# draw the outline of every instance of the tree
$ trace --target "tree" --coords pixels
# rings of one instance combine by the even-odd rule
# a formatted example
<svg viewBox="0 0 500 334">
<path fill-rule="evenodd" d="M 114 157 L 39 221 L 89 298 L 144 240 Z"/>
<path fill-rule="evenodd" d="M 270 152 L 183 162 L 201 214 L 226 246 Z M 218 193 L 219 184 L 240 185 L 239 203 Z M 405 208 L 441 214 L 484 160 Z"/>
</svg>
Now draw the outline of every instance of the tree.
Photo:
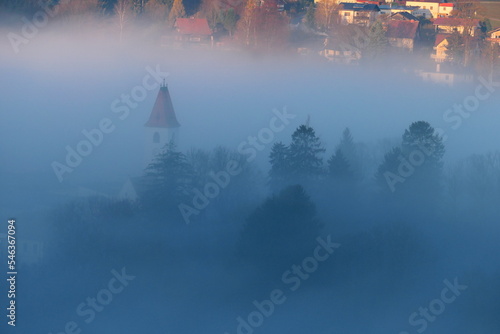
<svg viewBox="0 0 500 334">
<path fill-rule="evenodd" d="M 412 123 L 408 129 L 403 133 L 402 148 L 402 153 L 407 156 L 417 151 L 422 151 L 426 156 L 425 162 L 433 165 L 438 168 L 442 168 L 442 160 L 445 150 L 442 138 L 437 134 L 432 126 L 428 122 L 422 121 L 418 121 Z"/>
<path fill-rule="evenodd" d="M 469 30 L 464 32 L 470 35 L 474 25 L 473 20 L 479 18 L 483 17 L 483 9 L 480 4 L 479 0 L 458 0 L 454 2 L 454 7 L 451 13 L 452 16 L 458 18 L 465 19 L 466 25 L 466 29 Z"/>
<path fill-rule="evenodd" d="M 200 11 L 199 10 L 200 15 L 206 18 L 210 27 L 214 30 L 219 22 L 220 23 L 221 14 L 222 8 L 222 4 L 220 0 L 202 0 Z"/>
<path fill-rule="evenodd" d="M 188 163 L 185 155 L 181 152 L 177 151 L 175 144 L 171 142 L 165 146 L 162 152 L 155 157 L 152 163 L 150 163 L 146 169 L 144 180 L 146 190 L 142 200 L 144 206 L 150 208 L 167 210 L 176 210 L 179 203 L 189 196 L 193 185 L 193 173 L 192 166 Z"/>
<path fill-rule="evenodd" d="M 451 15 L 456 18 L 460 18 L 462 22 L 463 27 L 462 37 L 463 35 L 463 55 L 462 66 L 467 67 L 471 64 L 473 52 L 472 51 L 474 42 L 472 37 L 476 34 L 475 30 L 477 27 L 477 21 L 483 19 L 483 10 L 478 0 L 457 0 L 454 5 L 454 8 Z"/>
<path fill-rule="evenodd" d="M 281 142 L 278 142 L 273 145 L 269 157 L 271 168 L 269 174 L 270 181 L 269 182 L 272 190 L 277 190 L 281 189 L 289 178 L 290 174 L 290 167 L 289 163 L 290 153 L 289 148 Z"/>
<path fill-rule="evenodd" d="M 481 54 L 480 61 L 476 62 L 476 65 L 479 72 L 486 76 L 494 75 L 493 74 L 499 63 L 500 51 L 500 45 L 494 42 L 490 42 L 486 40 L 482 42 L 482 50 Z"/>
<path fill-rule="evenodd" d="M 265 1 L 260 7 L 256 5 L 256 0 L 248 0 L 242 15 L 238 23 L 237 33 L 238 37 L 246 47 L 268 51 L 282 48 L 285 44 L 287 40 L 288 30 L 288 18 L 284 14 L 279 12 L 276 0 Z"/>
<path fill-rule="evenodd" d="M 230 9 L 223 11 L 220 12 L 219 17 L 220 23 L 222 23 L 224 27 L 229 33 L 230 37 L 234 33 L 238 19 L 238 17 L 234 9 L 230 8 Z"/>
<path fill-rule="evenodd" d="M 40 10 L 40 6 L 45 3 L 53 4 L 48 0 L 43 1 L 33 0 L 26 0 L 22 1 L 16 0 L 2 0 L 0 3 L 0 8 L 3 12 L 4 10 L 13 12 L 30 13 L 30 14 L 34 13 L 38 10 Z"/>
<path fill-rule="evenodd" d="M 133 8 L 134 12 L 138 15 L 140 15 L 144 12 L 145 6 L 148 1 L 149 0 L 132 0 L 133 2 Z"/>
<path fill-rule="evenodd" d="M 442 138 L 436 133 L 434 129 L 428 122 L 423 121 L 419 121 L 411 124 L 409 128 L 404 131 L 401 149 L 404 160 L 400 159 L 400 166 L 405 163 L 405 167 L 400 168 L 407 170 L 408 175 L 404 175 L 405 179 L 405 186 L 410 194 L 411 198 L 418 198 L 423 208 L 431 208 L 435 206 L 441 194 L 442 186 L 442 178 L 443 158 L 445 150 Z"/>
<path fill-rule="evenodd" d="M 59 4 L 55 6 L 54 10 L 59 17 L 64 17 L 72 21 L 70 22 L 75 22 L 77 17 L 83 22 L 85 22 L 89 20 L 97 17 L 103 13 L 104 9 L 101 2 L 98 0 L 70 0 L 72 1 L 59 2 Z"/>
<path fill-rule="evenodd" d="M 315 11 L 314 4 L 310 4 L 307 9 L 305 17 L 305 23 L 308 28 L 312 29 L 316 29 L 316 24 Z"/>
<path fill-rule="evenodd" d="M 363 55 L 363 59 L 377 60 L 381 59 L 385 53 L 388 46 L 388 40 L 386 36 L 385 28 L 378 19 L 369 29 L 368 34 L 368 38 Z"/>
<path fill-rule="evenodd" d="M 400 147 L 395 147 L 385 154 L 382 162 L 379 166 L 376 173 L 375 178 L 378 186 L 382 193 L 393 193 L 399 188 L 395 188 L 397 187 L 399 182 L 404 182 L 401 177 L 398 173 L 398 169 L 400 164 L 399 158 L 403 155 Z"/>
<path fill-rule="evenodd" d="M 283 48 L 286 44 L 288 36 L 288 18 L 284 13 L 280 13 L 278 9 L 278 4 L 277 0 L 267 0 L 256 10 L 255 25 L 255 46 L 259 49 L 269 51 Z"/>
<path fill-rule="evenodd" d="M 145 14 L 155 21 L 162 23 L 166 22 L 168 18 L 170 10 L 173 4 L 173 0 L 164 1 L 166 0 L 149 0 L 146 4 L 144 8 Z"/>
<path fill-rule="evenodd" d="M 292 174 L 300 179 L 305 178 L 320 176 L 323 163 L 322 155 L 325 151 L 319 138 L 317 137 L 313 128 L 306 125 L 300 125 L 292 135 L 292 141 L 290 147 L 290 166 Z"/>
<path fill-rule="evenodd" d="M 339 147 L 334 154 L 330 158 L 327 163 L 328 163 L 328 172 L 331 177 L 338 181 L 350 181 L 353 179 L 354 175 L 351 169 L 351 167 L 347 159 Z"/>
<path fill-rule="evenodd" d="M 316 208 L 300 185 L 294 185 L 286 188 L 277 195 L 269 198 L 248 217 L 238 244 L 239 253 L 242 258 L 264 269 L 279 272 L 288 266 L 301 260 L 314 249 L 316 241 L 322 227 L 316 215 Z"/>
<path fill-rule="evenodd" d="M 186 13 L 182 0 L 174 0 L 171 11 L 170 11 L 168 19 L 170 23 L 173 27 L 177 18 L 182 18 L 186 16 Z"/>
<path fill-rule="evenodd" d="M 256 5 L 255 0 L 247 0 L 242 16 L 238 23 L 237 29 L 244 44 L 247 46 L 253 45 L 255 40 L 255 35 L 254 31 L 255 29 Z"/>
<path fill-rule="evenodd" d="M 323 0 L 318 3 L 315 12 L 315 21 L 323 30 L 327 31 L 331 28 L 334 23 L 334 19 L 338 10 L 338 2 L 335 0 Z"/>
<path fill-rule="evenodd" d="M 123 32 L 126 24 L 130 19 L 132 15 L 132 4 L 130 0 L 118 0 L 115 5 L 114 7 L 114 11 L 116 16 L 120 32 L 119 39 L 120 43 L 122 42 L 123 36 Z"/>
<path fill-rule="evenodd" d="M 464 37 L 459 32 L 455 31 L 447 39 L 446 52 L 447 58 L 448 56 L 449 61 L 457 65 L 463 66 L 465 57 L 465 44 Z"/>
<path fill-rule="evenodd" d="M 480 23 L 481 27 L 481 30 L 484 35 L 493 29 L 491 22 L 492 21 L 488 18 L 486 18 Z"/>
<path fill-rule="evenodd" d="M 440 199 L 441 191 L 443 159 L 445 149 L 442 139 L 428 123 L 423 121 L 419 121 L 411 124 L 402 137 L 401 147 L 396 147 L 386 154 L 382 163 L 379 167 L 375 177 L 382 192 L 389 194 L 394 194 L 393 199 L 397 199 L 407 207 L 422 211 L 434 209 Z"/>
<path fill-rule="evenodd" d="M 342 137 L 338 146 L 337 145 L 337 149 L 341 150 L 343 154 L 346 158 L 350 164 L 354 164 L 354 163 L 356 159 L 356 149 L 352 135 L 349 128 L 345 128 L 342 134 Z"/>
</svg>

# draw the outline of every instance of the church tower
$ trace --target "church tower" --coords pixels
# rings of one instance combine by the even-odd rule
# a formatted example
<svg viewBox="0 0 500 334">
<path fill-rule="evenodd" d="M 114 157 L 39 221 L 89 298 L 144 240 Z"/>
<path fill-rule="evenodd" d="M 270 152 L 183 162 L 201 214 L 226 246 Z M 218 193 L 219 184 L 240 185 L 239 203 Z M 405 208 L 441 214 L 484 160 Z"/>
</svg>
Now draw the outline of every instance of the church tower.
<svg viewBox="0 0 500 334">
<path fill-rule="evenodd" d="M 172 141 L 178 145 L 179 143 L 179 129 L 180 125 L 177 120 L 167 85 L 164 82 L 160 87 L 155 103 L 149 118 L 145 125 L 146 138 L 145 153 L 145 165 L 147 166 L 166 144 Z"/>
</svg>

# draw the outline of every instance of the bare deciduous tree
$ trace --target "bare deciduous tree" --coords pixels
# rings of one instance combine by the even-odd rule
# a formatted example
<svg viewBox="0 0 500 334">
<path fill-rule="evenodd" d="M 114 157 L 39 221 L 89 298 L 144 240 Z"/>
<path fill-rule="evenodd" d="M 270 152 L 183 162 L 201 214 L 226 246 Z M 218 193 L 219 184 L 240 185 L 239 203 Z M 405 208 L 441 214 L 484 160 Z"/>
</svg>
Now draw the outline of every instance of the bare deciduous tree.
<svg viewBox="0 0 500 334">
<path fill-rule="evenodd" d="M 123 38 L 123 34 L 126 24 L 130 19 L 133 14 L 132 8 L 132 4 L 130 0 L 118 0 L 115 5 L 114 10 L 119 28 L 120 31 L 119 38 L 120 43 L 122 43 Z"/>
</svg>

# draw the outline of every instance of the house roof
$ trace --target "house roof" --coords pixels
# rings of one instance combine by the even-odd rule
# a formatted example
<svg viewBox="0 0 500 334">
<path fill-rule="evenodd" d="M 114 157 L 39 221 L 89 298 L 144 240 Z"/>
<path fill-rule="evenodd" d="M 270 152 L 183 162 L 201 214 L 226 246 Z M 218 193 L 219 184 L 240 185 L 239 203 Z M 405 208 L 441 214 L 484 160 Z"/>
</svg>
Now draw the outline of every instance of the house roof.
<svg viewBox="0 0 500 334">
<path fill-rule="evenodd" d="M 427 3 L 437 3 L 437 4 L 441 3 L 441 1 L 435 0 L 407 0 L 407 2 L 412 2 Z"/>
<path fill-rule="evenodd" d="M 389 38 L 398 38 L 411 39 L 415 39 L 419 23 L 418 21 L 394 20 L 392 20 L 387 23 L 387 27 L 386 36 Z"/>
<path fill-rule="evenodd" d="M 370 4 L 379 5 L 380 2 L 379 1 L 363 0 L 357 0 L 357 3 L 363 3 Z"/>
<path fill-rule="evenodd" d="M 439 3 L 439 6 L 444 7 L 454 7 L 454 4 L 452 3 Z"/>
<path fill-rule="evenodd" d="M 341 3 L 340 6 L 340 10 L 360 11 L 380 11 L 379 6 L 374 4 L 354 3 Z"/>
<path fill-rule="evenodd" d="M 418 21 L 418 19 L 413 15 L 407 12 L 399 12 L 391 14 L 388 18 L 390 20 L 403 20 Z"/>
<path fill-rule="evenodd" d="M 195 18 L 178 18 L 175 23 L 175 28 L 176 26 L 178 32 L 183 35 L 208 35 L 206 36 L 212 35 L 212 31 L 209 26 L 207 19 Z"/>
<path fill-rule="evenodd" d="M 450 34 L 437 34 L 436 37 L 434 45 L 435 47 L 442 43 L 444 40 L 450 36 Z"/>
<path fill-rule="evenodd" d="M 479 20 L 477 19 L 469 19 L 455 18 L 443 17 L 441 18 L 436 18 L 433 23 L 433 25 L 439 26 L 452 26 L 450 27 L 466 26 L 471 24 L 475 26 L 479 26 Z"/>
<path fill-rule="evenodd" d="M 496 28 L 496 29 L 491 30 L 487 33 L 491 35 L 493 33 L 500 32 L 500 28 Z"/>
<path fill-rule="evenodd" d="M 175 128 L 180 126 L 177 120 L 176 116 L 170 96 L 167 85 L 161 86 L 159 91 L 152 111 L 150 115 L 149 119 L 145 125 L 146 127 L 169 128 Z"/>
</svg>

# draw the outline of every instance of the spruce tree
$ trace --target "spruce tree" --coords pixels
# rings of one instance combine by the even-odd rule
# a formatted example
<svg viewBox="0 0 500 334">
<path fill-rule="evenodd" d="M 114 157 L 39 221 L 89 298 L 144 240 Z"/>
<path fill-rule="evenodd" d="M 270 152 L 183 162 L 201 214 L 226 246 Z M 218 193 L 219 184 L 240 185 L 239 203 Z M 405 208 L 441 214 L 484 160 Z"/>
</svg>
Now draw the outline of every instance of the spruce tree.
<svg viewBox="0 0 500 334">
<path fill-rule="evenodd" d="M 292 142 L 290 146 L 290 167 L 292 175 L 296 177 L 301 181 L 305 178 L 307 179 L 316 177 L 320 175 L 323 163 L 322 155 L 325 151 L 318 136 L 317 137 L 313 128 L 306 125 L 300 125 L 292 135 Z"/>
<path fill-rule="evenodd" d="M 334 154 L 330 158 L 327 163 L 328 163 L 328 171 L 330 176 L 336 180 L 347 181 L 351 181 L 354 176 L 349 163 L 347 159 L 339 147 Z"/>
<path fill-rule="evenodd" d="M 271 168 L 269 174 L 269 183 L 273 191 L 281 189 L 286 183 L 289 178 L 290 174 L 290 152 L 288 147 L 281 142 L 278 142 L 273 145 L 269 157 Z"/>
<path fill-rule="evenodd" d="M 193 174 L 191 165 L 187 161 L 186 156 L 181 152 L 177 151 L 175 144 L 171 141 L 165 147 L 146 168 L 144 180 L 145 192 L 143 198 L 143 203 L 146 207 L 151 206 L 160 209 L 169 209 L 176 208 L 179 203 L 189 196 L 193 183 Z"/>
</svg>

